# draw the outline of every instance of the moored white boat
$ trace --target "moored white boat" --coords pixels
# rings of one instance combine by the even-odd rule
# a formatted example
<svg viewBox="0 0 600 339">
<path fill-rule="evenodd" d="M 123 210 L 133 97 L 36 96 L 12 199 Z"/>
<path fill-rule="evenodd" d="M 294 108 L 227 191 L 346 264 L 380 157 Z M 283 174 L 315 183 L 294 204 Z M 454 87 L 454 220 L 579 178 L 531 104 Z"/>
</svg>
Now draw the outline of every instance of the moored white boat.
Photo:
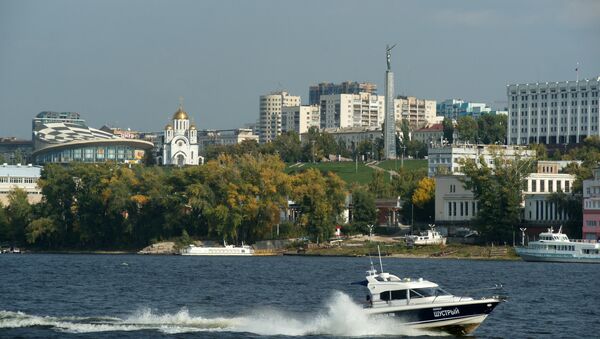
<svg viewBox="0 0 600 339">
<path fill-rule="evenodd" d="M 416 246 L 433 245 L 446 245 L 446 237 L 442 236 L 439 232 L 435 230 L 435 225 L 429 225 L 430 229 L 425 232 L 421 232 L 420 235 L 410 235 L 406 236 L 405 240 L 408 246 L 413 246 L 418 245 Z"/>
<path fill-rule="evenodd" d="M 590 240 L 570 240 L 566 234 L 562 233 L 562 227 L 555 233 L 551 227 L 545 232 L 540 233 L 539 240 L 529 242 L 528 246 L 515 247 L 515 251 L 523 260 L 528 261 L 559 262 L 584 263 L 600 263 L 600 243 Z"/>
<path fill-rule="evenodd" d="M 412 328 L 438 330 L 459 335 L 469 334 L 475 330 L 504 298 L 497 296 L 478 299 L 453 295 L 443 290 L 435 283 L 422 279 L 399 278 L 395 275 L 383 272 L 379 273 L 371 266 L 364 281 L 353 283 L 366 286 L 368 290 L 367 300 L 368 304 L 363 311 L 372 316 L 383 316 L 392 317 Z"/>
<path fill-rule="evenodd" d="M 224 247 L 208 247 L 196 246 L 192 244 L 186 247 L 181 251 L 181 255 L 209 256 L 249 256 L 254 255 L 254 249 L 249 246 L 242 244 L 242 246 L 236 246 L 224 244 Z"/>
</svg>

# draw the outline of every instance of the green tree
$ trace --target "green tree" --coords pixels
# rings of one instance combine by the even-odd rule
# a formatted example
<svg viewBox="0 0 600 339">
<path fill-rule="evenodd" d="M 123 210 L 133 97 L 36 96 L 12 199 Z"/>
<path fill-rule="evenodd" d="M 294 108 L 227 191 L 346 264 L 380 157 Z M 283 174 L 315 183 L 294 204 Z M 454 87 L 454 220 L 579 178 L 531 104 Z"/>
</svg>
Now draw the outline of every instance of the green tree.
<svg viewBox="0 0 600 339">
<path fill-rule="evenodd" d="M 301 213 L 299 223 L 313 240 L 319 240 L 328 239 L 333 233 L 333 229 L 344 206 L 345 195 L 344 182 L 337 175 L 330 173 L 324 176 L 317 169 L 309 169 L 305 171 L 297 174 L 292 177 L 293 188 L 292 193 L 293 200 L 299 205 Z"/>
<path fill-rule="evenodd" d="M 529 147 L 529 149 L 536 151 L 536 159 L 539 160 L 547 160 L 548 158 L 548 152 L 546 146 L 543 144 L 530 144 Z"/>
<path fill-rule="evenodd" d="M 28 201 L 27 192 L 20 188 L 16 188 L 8 193 L 8 205 L 6 209 L 6 215 L 10 226 L 7 237 L 14 243 L 25 243 L 25 227 L 29 224 L 31 216 L 31 206 Z"/>
<path fill-rule="evenodd" d="M 533 161 L 529 159 L 524 159 L 518 156 L 513 159 L 507 159 L 500 152 L 493 155 L 493 166 L 489 166 L 487 162 L 482 157 L 476 161 L 472 159 L 464 159 L 459 162 L 463 168 L 464 173 L 463 184 L 465 188 L 473 191 L 476 199 L 479 203 L 478 214 L 474 221 L 475 226 L 485 239 L 491 241 L 503 241 L 510 242 L 513 232 L 520 223 L 522 211 L 522 192 L 526 185 L 526 177 L 533 169 Z"/>
<path fill-rule="evenodd" d="M 27 225 L 26 230 L 26 239 L 29 244 L 41 244 L 48 248 L 52 247 L 55 237 L 57 233 L 58 229 L 54 220 L 48 217 L 43 217 L 32 221 L 32 222 Z"/>
<path fill-rule="evenodd" d="M 273 143 L 276 151 L 284 162 L 290 163 L 294 163 L 300 160 L 302 154 L 302 150 L 301 146 L 300 139 L 297 133 L 293 131 L 288 131 L 276 137 Z"/>
<path fill-rule="evenodd" d="M 352 191 L 353 217 L 353 225 L 355 229 L 363 233 L 363 234 L 368 233 L 368 229 L 367 225 L 375 225 L 377 218 L 377 212 L 375 202 L 375 198 L 372 192 L 361 186 L 355 186 Z"/>
<path fill-rule="evenodd" d="M 478 137 L 481 143 L 488 144 L 495 144 L 493 143 L 506 144 L 506 135 L 508 119 L 506 115 L 498 115 L 494 114 L 484 113 L 477 119 L 478 129 Z"/>
<path fill-rule="evenodd" d="M 443 124 L 443 134 L 444 138 L 449 142 L 447 143 L 453 143 L 454 126 L 453 122 L 451 118 L 445 117 L 442 124 Z"/>
<path fill-rule="evenodd" d="M 459 118 L 457 122 L 456 129 L 459 139 L 465 142 L 475 143 L 477 139 L 478 135 L 478 126 L 477 122 L 473 117 L 469 116 L 464 116 Z"/>
<path fill-rule="evenodd" d="M 372 173 L 372 178 L 369 187 L 370 191 L 374 194 L 375 197 L 379 198 L 383 198 L 388 197 L 390 192 L 389 187 L 385 182 L 385 172 L 381 170 L 374 170 Z"/>
</svg>

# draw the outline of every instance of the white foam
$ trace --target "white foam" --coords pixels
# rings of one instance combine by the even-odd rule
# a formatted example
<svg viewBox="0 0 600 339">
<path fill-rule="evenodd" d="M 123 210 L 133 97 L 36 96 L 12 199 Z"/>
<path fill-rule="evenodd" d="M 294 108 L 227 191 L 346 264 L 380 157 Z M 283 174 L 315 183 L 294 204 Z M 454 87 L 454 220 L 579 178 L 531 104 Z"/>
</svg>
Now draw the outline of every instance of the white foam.
<svg viewBox="0 0 600 339">
<path fill-rule="evenodd" d="M 39 326 L 49 327 L 59 331 L 73 333 L 86 333 L 116 331 L 154 330 L 170 334 L 190 332 L 224 331 L 229 332 L 244 332 L 265 335 L 303 336 L 308 335 L 359 336 L 402 335 L 409 336 L 430 334 L 424 331 L 411 329 L 401 324 L 393 318 L 369 318 L 363 311 L 361 306 L 353 302 L 349 296 L 337 291 L 326 304 L 324 310 L 313 314 L 297 315 L 274 309 L 257 309 L 244 316 L 234 317 L 221 317 L 209 318 L 190 315 L 188 310 L 184 308 L 173 314 L 166 313 L 161 314 L 148 309 L 139 310 L 124 319 L 111 317 L 58 317 L 30 315 L 20 312 L 0 311 L 0 328 L 13 328 Z M 435 335 L 441 334 L 435 331 Z"/>
</svg>

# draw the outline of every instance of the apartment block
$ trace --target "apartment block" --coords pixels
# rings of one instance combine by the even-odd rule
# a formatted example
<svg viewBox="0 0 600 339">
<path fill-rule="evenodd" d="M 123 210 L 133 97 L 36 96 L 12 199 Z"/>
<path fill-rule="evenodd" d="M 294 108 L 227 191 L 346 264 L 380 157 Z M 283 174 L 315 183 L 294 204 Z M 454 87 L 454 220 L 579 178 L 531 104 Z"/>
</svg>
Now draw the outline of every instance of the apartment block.
<svg viewBox="0 0 600 339">
<path fill-rule="evenodd" d="M 301 100 L 300 96 L 293 96 L 283 90 L 279 92 L 273 92 L 270 94 L 260 96 L 259 109 L 259 139 L 260 143 L 265 143 L 273 140 L 282 132 L 282 111 L 283 107 L 292 106 L 301 106 Z"/>
<path fill-rule="evenodd" d="M 282 132 L 293 131 L 299 135 L 308 132 L 309 128 L 313 127 L 320 128 L 320 112 L 319 105 L 312 105 L 308 106 L 291 106 L 282 108 Z"/>
</svg>

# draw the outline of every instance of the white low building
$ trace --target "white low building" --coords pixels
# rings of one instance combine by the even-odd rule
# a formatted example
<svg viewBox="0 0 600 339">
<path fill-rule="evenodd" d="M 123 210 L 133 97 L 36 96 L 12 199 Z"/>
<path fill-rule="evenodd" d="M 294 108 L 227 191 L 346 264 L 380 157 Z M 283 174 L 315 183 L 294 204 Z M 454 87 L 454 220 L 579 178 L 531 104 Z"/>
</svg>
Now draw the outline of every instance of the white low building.
<svg viewBox="0 0 600 339">
<path fill-rule="evenodd" d="M 499 155 L 508 159 L 514 159 L 518 157 L 522 159 L 535 158 L 536 154 L 536 150 L 529 150 L 525 147 L 521 146 L 491 145 L 481 145 L 465 143 L 463 144 L 450 144 L 430 143 L 428 149 L 428 174 L 430 177 L 438 174 L 462 174 L 461 170 L 460 159 L 471 159 L 476 160 L 482 157 L 488 165 L 493 165 L 493 160 L 494 156 Z"/>
<path fill-rule="evenodd" d="M 8 197 L 9 193 L 17 188 L 24 190 L 27 194 L 29 203 L 39 203 L 42 199 L 42 190 L 36 185 L 41 175 L 41 167 L 28 165 L 27 166 L 19 165 L 10 165 L 4 164 L 0 166 L 0 201 L 3 206 L 7 206 L 9 202 Z"/>
<path fill-rule="evenodd" d="M 532 223 L 541 223 L 558 224 L 568 220 L 567 214 L 559 209 L 550 199 L 553 193 L 558 192 L 571 193 L 576 177 L 570 174 L 558 173 L 562 162 L 540 161 L 538 165 L 538 171 L 527 176 L 527 187 L 522 191 L 524 208 L 523 220 Z M 473 192 L 463 187 L 464 175 L 437 175 L 435 178 L 436 182 L 435 191 L 435 223 L 467 223 L 477 215 L 478 209 L 478 203 Z"/>
<path fill-rule="evenodd" d="M 559 162 L 541 161 L 538 164 L 538 172 L 530 174 L 527 178 L 527 189 L 523 192 L 525 209 L 523 219 L 528 222 L 559 223 L 568 220 L 567 212 L 561 210 L 555 203 L 549 200 L 552 194 L 558 192 L 571 193 L 576 179 L 574 175 L 561 173 L 558 173 L 560 166 Z"/>
<path fill-rule="evenodd" d="M 253 134 L 252 129 L 239 128 L 241 129 L 219 130 L 202 130 L 198 131 L 198 141 L 200 148 L 200 153 L 203 154 L 206 152 L 206 148 L 212 145 L 233 145 L 241 143 L 244 141 L 254 141 L 258 143 L 259 139 L 259 135 Z"/>
</svg>

